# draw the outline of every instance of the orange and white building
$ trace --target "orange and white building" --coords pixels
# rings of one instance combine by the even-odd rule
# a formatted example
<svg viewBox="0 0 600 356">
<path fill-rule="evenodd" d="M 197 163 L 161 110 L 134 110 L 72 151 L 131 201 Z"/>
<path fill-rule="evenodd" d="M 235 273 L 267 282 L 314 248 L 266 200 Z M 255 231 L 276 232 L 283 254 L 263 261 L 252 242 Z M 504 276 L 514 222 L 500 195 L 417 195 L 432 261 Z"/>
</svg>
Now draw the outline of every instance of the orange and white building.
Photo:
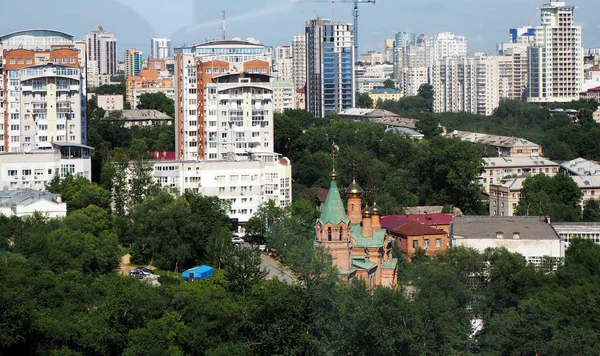
<svg viewBox="0 0 600 356">
<path fill-rule="evenodd" d="M 75 42 L 72 35 L 58 31 L 41 29 L 20 31 L 0 36 L 0 52 L 2 56 L 0 75 L 0 152 L 30 152 L 34 150 L 52 150 L 52 143 L 86 144 L 87 140 L 86 115 L 86 45 L 82 42 Z"/>
<path fill-rule="evenodd" d="M 250 153 L 273 153 L 273 90 L 271 74 L 272 50 L 251 39 L 246 40 L 234 39 L 233 40 L 213 41 L 197 45 L 176 48 L 175 81 L 175 97 L 176 155 L 177 159 L 192 160 L 221 160 L 231 156 Z"/>
</svg>

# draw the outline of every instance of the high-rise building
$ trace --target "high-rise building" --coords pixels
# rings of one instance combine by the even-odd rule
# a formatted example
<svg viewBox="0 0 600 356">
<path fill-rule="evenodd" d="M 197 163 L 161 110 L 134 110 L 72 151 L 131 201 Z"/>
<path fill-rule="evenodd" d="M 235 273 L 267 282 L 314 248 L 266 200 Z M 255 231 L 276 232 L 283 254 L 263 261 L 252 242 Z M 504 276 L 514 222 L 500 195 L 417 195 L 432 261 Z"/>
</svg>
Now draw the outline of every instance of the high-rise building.
<svg viewBox="0 0 600 356">
<path fill-rule="evenodd" d="M 142 68 L 143 62 L 142 52 L 134 48 L 126 50 L 125 55 L 125 75 L 126 77 L 139 75 Z"/>
<path fill-rule="evenodd" d="M 114 35 L 106 32 L 105 31 L 102 26 L 96 26 L 91 33 L 85 35 L 84 40 L 87 46 L 87 60 L 90 65 L 88 69 L 88 75 L 109 75 L 116 74 L 117 70 L 117 40 Z"/>
<path fill-rule="evenodd" d="M 512 58 L 508 56 L 486 56 L 482 54 L 475 54 L 467 57 L 446 57 L 442 60 L 435 60 L 432 67 L 432 83 L 434 94 L 434 112 L 468 112 L 481 115 L 491 115 L 498 106 L 501 96 L 514 91 L 511 87 L 513 83 Z"/>
<path fill-rule="evenodd" d="M 151 38 L 151 51 L 150 56 L 154 58 L 165 59 L 171 56 L 171 40 L 166 38 Z"/>
<path fill-rule="evenodd" d="M 307 68 L 306 105 L 308 111 L 317 117 L 324 117 L 325 115 L 337 113 L 345 109 L 355 107 L 355 95 L 354 64 L 355 60 L 353 48 L 354 43 L 353 26 L 349 23 L 334 22 L 328 19 L 319 18 L 306 22 Z"/>
<path fill-rule="evenodd" d="M 87 143 L 86 110 L 86 81 L 85 70 L 86 66 L 85 43 L 73 42 L 73 36 L 63 32 L 51 30 L 25 30 L 11 33 L 0 37 L 0 52 L 2 56 L 0 75 L 0 115 L 2 119 L 0 126 L 0 152 L 30 152 L 34 150 L 53 149 L 56 145 L 83 144 Z"/>
<path fill-rule="evenodd" d="M 283 81 L 293 81 L 293 54 L 291 46 L 278 46 L 275 50 L 275 71 L 274 76 L 276 76 L 278 80 Z"/>
<path fill-rule="evenodd" d="M 416 33 L 408 32 L 398 32 L 395 36 L 394 44 L 394 48 L 404 48 L 411 44 L 412 44 L 416 43 L 417 39 L 417 37 Z"/>
<path fill-rule="evenodd" d="M 306 44 L 306 39 L 305 35 L 294 35 L 292 42 L 293 73 L 293 81 L 296 89 L 300 89 L 306 86 Z"/>
<path fill-rule="evenodd" d="M 584 68 L 584 63 L 581 33 L 581 26 L 575 26 L 573 16 L 575 7 L 568 5 L 564 2 L 552 1 L 543 5 L 539 8 L 541 15 L 541 25 L 535 27 L 533 46 L 529 47 L 528 58 L 528 70 L 529 80 L 528 101 L 537 103 L 560 102 L 566 102 L 578 99 L 583 86 Z"/>
<path fill-rule="evenodd" d="M 509 56 L 512 60 L 512 83 L 510 87 L 510 92 L 506 92 L 500 95 L 504 98 L 519 100 L 522 100 L 525 96 L 528 84 L 528 53 L 529 43 L 523 42 L 519 43 L 504 43 L 498 44 L 498 55 Z"/>
<path fill-rule="evenodd" d="M 435 60 L 442 60 L 447 57 L 458 57 L 467 55 L 467 39 L 463 36 L 458 36 L 451 32 L 442 32 L 437 34 L 433 42 L 434 50 L 433 52 Z"/>
<path fill-rule="evenodd" d="M 421 85 L 429 83 L 429 72 L 433 59 L 433 39 L 425 35 L 420 35 L 415 43 L 412 43 L 402 48 L 397 48 L 394 65 L 394 76 L 399 82 L 399 86 L 405 97 L 417 95 L 418 90 Z"/>
<path fill-rule="evenodd" d="M 386 39 L 384 42 L 384 49 L 385 61 L 388 63 L 393 63 L 394 57 L 394 47 L 395 39 Z"/>
<path fill-rule="evenodd" d="M 272 49 L 261 45 L 255 40 L 251 42 L 236 39 L 221 41 L 213 41 L 202 44 L 175 49 L 176 57 L 175 73 L 176 99 L 175 127 L 176 131 L 176 159 L 193 160 L 221 160 L 236 155 L 257 152 L 273 152 L 273 90 L 271 78 Z"/>
</svg>

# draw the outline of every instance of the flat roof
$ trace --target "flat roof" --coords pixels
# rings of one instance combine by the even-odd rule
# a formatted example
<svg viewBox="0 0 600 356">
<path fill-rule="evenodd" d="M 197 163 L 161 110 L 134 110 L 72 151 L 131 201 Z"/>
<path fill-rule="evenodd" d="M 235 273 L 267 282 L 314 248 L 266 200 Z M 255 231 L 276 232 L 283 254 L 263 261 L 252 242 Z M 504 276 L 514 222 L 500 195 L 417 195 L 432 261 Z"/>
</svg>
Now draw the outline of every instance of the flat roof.
<svg viewBox="0 0 600 356">
<path fill-rule="evenodd" d="M 573 175 L 584 176 L 600 175 L 600 164 L 594 161 L 587 160 L 583 158 L 579 158 L 569 161 L 562 162 L 559 166 Z"/>
<path fill-rule="evenodd" d="M 485 169 L 486 168 L 518 167 L 531 166 L 531 167 L 540 166 L 546 167 L 549 166 L 559 166 L 559 164 L 546 158 L 537 156 L 513 156 L 509 157 L 483 157 Z"/>
<path fill-rule="evenodd" d="M 71 147 L 84 148 L 94 150 L 94 148 L 86 145 L 76 143 L 64 142 L 52 142 L 52 145 L 60 148 L 67 147 Z"/>
<path fill-rule="evenodd" d="M 523 186 L 523 182 L 528 178 L 524 178 L 523 177 L 519 178 L 516 178 L 503 180 L 502 183 L 498 184 L 499 183 L 494 183 L 490 184 L 490 188 L 493 187 L 502 187 L 507 188 L 511 191 L 520 191 Z"/>
<path fill-rule="evenodd" d="M 27 35 L 42 37 L 53 36 L 57 36 L 66 38 L 71 40 L 75 37 L 68 33 L 61 31 L 50 29 L 24 29 L 26 30 L 21 30 L 8 33 L 0 36 L 0 42 L 12 37 Z"/>
<path fill-rule="evenodd" d="M 47 192 L 47 191 L 31 189 L 32 188 L 26 188 L 14 190 L 9 190 L 6 185 L 0 192 L 0 206 L 6 207 L 7 206 L 20 205 L 25 206 L 30 205 L 39 201 L 44 200 L 52 202 L 58 204 L 61 197 L 61 194 L 55 194 Z"/>
<path fill-rule="evenodd" d="M 547 223 L 545 217 L 541 217 L 513 216 L 509 217 L 487 216 L 464 216 L 453 219 L 452 230 L 453 238 L 458 240 L 467 239 L 497 239 L 497 233 L 502 232 L 505 239 L 513 239 L 513 233 L 518 232 L 521 240 L 551 240 L 560 239 L 551 225 Z"/>
<path fill-rule="evenodd" d="M 462 140 L 471 142 L 476 143 L 480 143 L 487 144 L 492 146 L 501 147 L 539 147 L 539 145 L 525 139 L 517 137 L 508 136 L 492 135 L 481 133 L 470 132 L 466 131 L 454 130 L 446 135 L 447 137 L 452 138 L 458 138 Z"/>
</svg>

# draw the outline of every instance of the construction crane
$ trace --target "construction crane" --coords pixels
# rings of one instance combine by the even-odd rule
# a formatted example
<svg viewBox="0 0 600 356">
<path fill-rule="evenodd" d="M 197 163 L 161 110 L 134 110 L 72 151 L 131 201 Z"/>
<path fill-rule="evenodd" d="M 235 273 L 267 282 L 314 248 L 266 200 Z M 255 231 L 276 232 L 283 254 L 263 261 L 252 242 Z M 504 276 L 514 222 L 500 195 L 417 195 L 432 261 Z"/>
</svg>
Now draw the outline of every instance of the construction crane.
<svg viewBox="0 0 600 356">
<path fill-rule="evenodd" d="M 353 12 L 353 17 L 354 21 L 353 25 L 354 29 L 354 46 L 355 60 L 358 61 L 359 59 L 358 45 L 359 33 L 359 14 L 358 3 L 368 3 L 375 4 L 377 0 L 298 0 L 301 2 L 307 2 L 330 3 L 354 3 Z"/>
</svg>

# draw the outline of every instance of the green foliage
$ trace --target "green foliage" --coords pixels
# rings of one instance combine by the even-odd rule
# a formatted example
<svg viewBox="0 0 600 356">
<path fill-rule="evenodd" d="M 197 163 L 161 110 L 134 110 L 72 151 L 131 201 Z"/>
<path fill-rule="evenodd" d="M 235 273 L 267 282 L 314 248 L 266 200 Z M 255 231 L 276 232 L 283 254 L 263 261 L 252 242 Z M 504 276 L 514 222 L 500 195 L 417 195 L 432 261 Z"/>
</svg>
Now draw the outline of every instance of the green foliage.
<svg viewBox="0 0 600 356">
<path fill-rule="evenodd" d="M 390 79 L 386 79 L 383 84 L 383 86 L 384 88 L 395 89 L 395 82 Z"/>
<path fill-rule="evenodd" d="M 61 179 L 57 172 L 46 187 L 49 192 L 61 194 L 63 199 L 67 204 L 68 213 L 88 207 L 90 205 L 94 205 L 110 211 L 111 197 L 110 192 L 97 184 L 93 183 L 82 177 L 75 178 L 69 174 Z"/>
<path fill-rule="evenodd" d="M 175 117 L 175 109 L 174 100 L 170 99 L 163 93 L 148 93 L 142 94 L 139 98 L 139 102 L 137 106 L 138 109 L 150 109 L 157 110 L 173 118 Z"/>
<path fill-rule="evenodd" d="M 584 202 L 584 206 L 583 210 L 582 219 L 585 222 L 600 222 L 600 204 L 597 200 L 591 199 L 592 200 L 587 200 Z"/>
<path fill-rule="evenodd" d="M 561 174 L 551 177 L 541 174 L 535 176 L 528 178 L 523 182 L 523 188 L 521 191 L 521 200 L 518 205 L 516 211 L 516 215 L 527 216 L 549 216 L 555 221 L 579 221 L 581 213 L 580 201 L 582 194 L 576 183 L 569 176 Z"/>
<path fill-rule="evenodd" d="M 373 100 L 369 95 L 369 93 L 357 93 L 357 107 L 362 108 L 369 108 L 369 109 L 373 107 Z"/>
<path fill-rule="evenodd" d="M 94 88 L 90 88 L 89 92 L 92 92 L 99 95 L 125 95 L 126 87 L 124 81 L 123 83 L 115 84 L 107 84 Z"/>
</svg>

